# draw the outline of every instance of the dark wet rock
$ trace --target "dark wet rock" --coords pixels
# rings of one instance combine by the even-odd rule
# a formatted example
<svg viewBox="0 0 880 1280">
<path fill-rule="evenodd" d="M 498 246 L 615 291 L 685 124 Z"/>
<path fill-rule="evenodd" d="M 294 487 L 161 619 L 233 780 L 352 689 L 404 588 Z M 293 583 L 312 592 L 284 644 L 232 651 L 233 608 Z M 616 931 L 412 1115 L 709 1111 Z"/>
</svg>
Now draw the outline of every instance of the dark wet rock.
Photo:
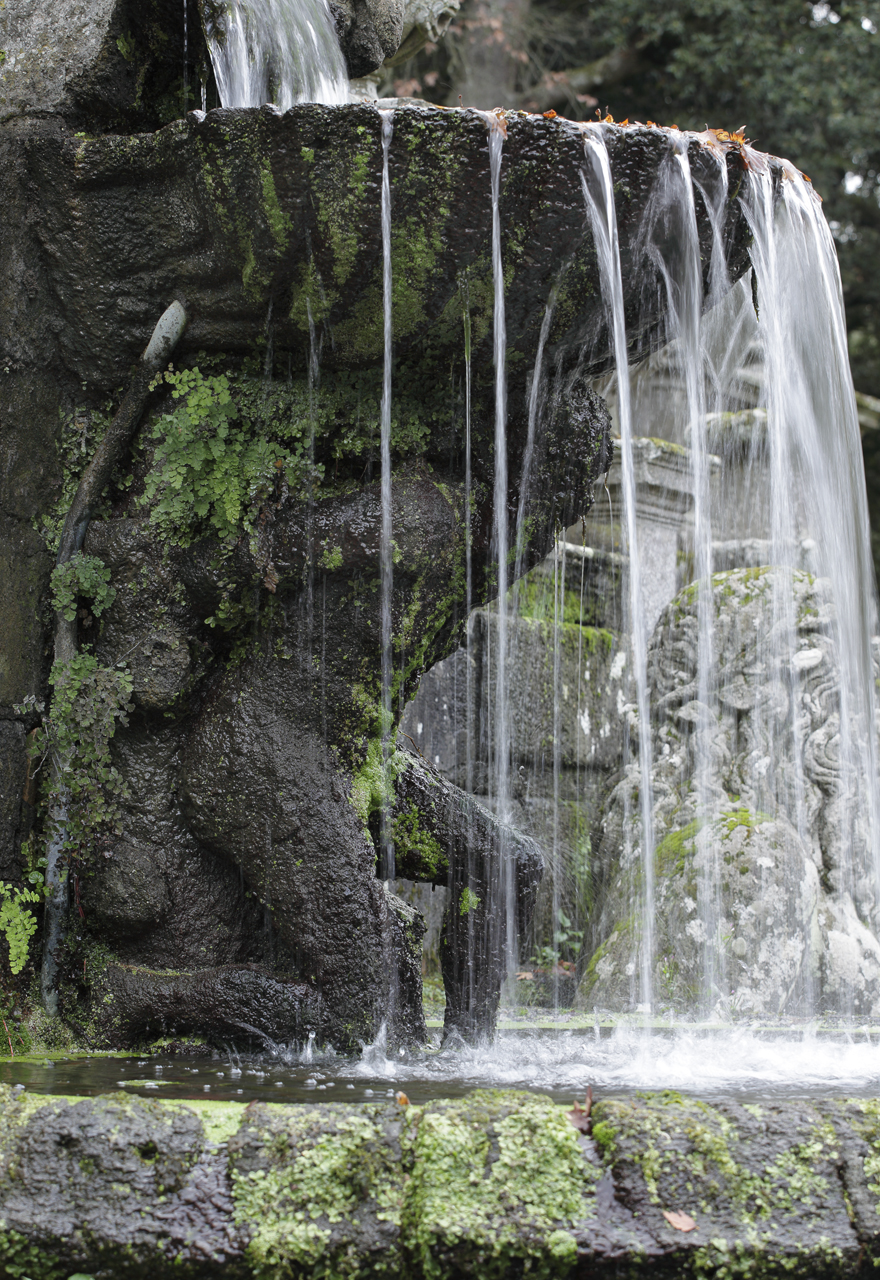
<svg viewBox="0 0 880 1280">
<path fill-rule="evenodd" d="M 338 33 L 350 76 L 355 78 L 365 76 L 379 68 L 385 60 L 397 52 L 403 34 L 407 0 L 331 0 Z"/>
<path fill-rule="evenodd" d="M 168 908 L 168 890 L 163 877 L 157 874 L 158 852 L 154 846 L 145 846 L 123 839 L 114 841 L 112 849 L 99 850 L 88 900 L 94 921 L 109 941 L 116 942 L 160 924 Z"/>
<path fill-rule="evenodd" d="M 183 973 L 157 971 L 111 963 L 103 967 L 92 982 L 91 991 L 94 1012 L 88 1030 L 93 1041 L 122 1048 L 163 1036 L 204 1032 L 207 1027 L 217 1041 L 234 1040 L 263 1047 L 307 1040 L 309 1032 L 324 1033 L 326 1020 L 320 995 L 312 985 L 250 966 L 229 966 Z"/>
<path fill-rule="evenodd" d="M 397 873 L 409 879 L 445 885 L 448 891 L 439 955 L 446 996 L 444 1036 L 454 1031 L 471 1040 L 494 1026 L 508 957 L 516 945 L 516 938 L 527 933 L 544 864 L 541 850 L 533 840 L 498 820 L 493 814 L 416 758 L 411 756 L 396 777 L 392 825 Z M 508 901 L 515 903 L 514 918 L 508 920 Z"/>
<path fill-rule="evenodd" d="M 66 1275 L 82 1265 L 117 1276 L 169 1275 L 192 1263 L 185 1275 L 217 1274 L 243 1252 L 242 1239 L 233 1221 L 226 1158 L 207 1142 L 201 1120 L 191 1109 L 166 1107 L 120 1094 L 68 1103 L 50 1103 L 29 1116 L 22 1101 L 5 1105 L 6 1141 L 0 1173 L 0 1197 L 4 1222 L 1 1256 L 8 1267 L 25 1266 L 29 1275 L 42 1278 Z"/>
<path fill-rule="evenodd" d="M 19 116 L 42 117 L 59 114 L 79 128 L 101 131 L 157 128 L 183 110 L 184 20 L 187 27 L 187 71 L 191 106 L 199 79 L 199 69 L 209 65 L 196 0 L 179 3 L 171 0 L 18 0 L 0 10 L 0 44 L 6 56 L 0 69 L 0 122 Z"/>
<path fill-rule="evenodd" d="M 428 1039 L 422 995 L 423 940 L 426 926 L 424 917 L 414 904 L 397 894 L 391 882 L 384 882 L 383 887 L 385 895 L 391 944 L 390 949 L 394 959 L 396 984 L 391 991 L 388 1012 L 396 1039 L 412 1045 L 425 1045 Z"/>
<path fill-rule="evenodd" d="M 372 1040 L 389 999 L 392 965 L 386 907 L 381 882 L 376 878 L 376 849 L 348 795 L 349 789 L 322 737 L 308 722 L 321 712 L 297 663 L 277 663 L 266 657 L 253 657 L 232 672 L 206 708 L 190 741 L 181 778 L 186 822 L 201 843 L 229 857 L 242 869 L 245 879 L 271 912 L 275 928 L 296 955 L 300 969 L 318 989 L 332 992 L 330 1007 L 337 1021 L 327 1032 L 332 1040 L 355 1048 L 358 1038 Z"/>
<path fill-rule="evenodd" d="M 757 1105 L 705 1104 L 671 1092 L 620 1101 L 602 1101 L 593 1109 L 592 1136 L 611 1178 L 597 1190 L 597 1217 L 576 1229 L 579 1254 L 628 1258 L 640 1253 L 653 1271 L 664 1265 L 670 1274 L 700 1274 L 734 1264 L 756 1277 L 789 1270 L 807 1276 L 857 1274 L 862 1261 L 860 1242 L 851 1224 L 840 1172 L 840 1144 L 833 1104 L 786 1103 Z M 686 1232 L 675 1226 L 675 1215 L 686 1214 L 696 1226 Z M 854 1181 L 864 1179 L 864 1171 L 853 1166 Z"/>
<path fill-rule="evenodd" d="M 147 1102 L 120 1094 L 72 1102 L 49 1098 L 17 1100 L 4 1087 L 0 1177 L 3 1262 L 42 1280 L 75 1272 L 137 1278 L 296 1276 L 316 1279 L 328 1270 L 450 1280 L 463 1275 L 632 1276 L 657 1274 L 696 1278 L 732 1269 L 754 1279 L 790 1274 L 824 1280 L 865 1275 L 878 1251 L 876 1168 L 880 1138 L 877 1101 L 710 1105 L 669 1093 L 593 1102 L 592 1136 L 576 1131 L 561 1108 L 540 1095 L 497 1091 L 417 1106 L 399 1104 L 284 1106 Z"/>
<path fill-rule="evenodd" d="M 33 821 L 33 804 L 24 800 L 28 774 L 25 731 L 20 723 L 13 721 L 0 721 L 0 880 L 18 880 L 22 873 L 20 853 L 22 839 L 27 836 Z"/>
<path fill-rule="evenodd" d="M 542 859 L 534 843 L 506 828 L 447 783 L 430 787 L 410 757 L 393 750 L 386 777 L 381 759 L 380 642 L 377 577 L 380 522 L 379 486 L 373 481 L 310 504 L 289 498 L 276 503 L 256 536 L 222 560 L 217 543 L 206 539 L 184 548 L 168 547 L 146 519 L 94 521 L 85 546 L 111 569 L 115 596 L 95 644 L 102 662 L 131 661 L 141 711 L 114 739 L 114 757 L 131 793 L 122 803 L 123 840 L 93 850 L 91 868 L 77 882 L 89 937 L 112 937 L 115 953 L 143 986 L 137 1014 L 120 1022 L 127 1035 L 146 1024 L 151 987 L 142 972 L 260 963 L 285 981 L 293 974 L 322 999 L 320 1036 L 345 1049 L 374 1038 L 387 1014 L 392 1041 L 422 1042 L 425 1036 L 416 941 L 422 925 L 377 879 L 381 811 L 385 804 L 421 807 L 444 852 L 443 882 L 453 884 L 456 906 L 447 923 L 450 1024 L 471 1034 L 491 1028 L 497 1005 L 506 930 L 499 869 L 510 853 L 516 863 L 517 923 L 528 923 Z M 392 485 L 395 555 L 392 618 L 402 675 L 397 707 L 426 669 L 453 647 L 465 608 L 463 487 L 457 474 L 441 479 L 427 460 L 399 468 Z M 536 448 L 526 565 L 542 554 L 554 525 L 590 505 L 592 476 L 603 464 L 608 417 L 599 399 L 575 386 L 570 398 L 558 398 Z M 492 518 L 487 423 L 474 424 L 474 473 L 482 498 L 473 506 L 474 591 L 490 594 L 488 552 Z M 216 611 L 224 592 L 268 612 L 231 663 L 204 616 Z M 196 657 L 161 699 L 156 693 L 155 661 L 143 652 L 169 633 L 179 637 L 179 652 Z M 203 1001 L 183 1009 L 191 983 L 178 984 L 178 1021 L 203 1034 L 216 1035 Z M 511 466 L 522 465 L 526 422 L 511 414 Z M 139 892 L 121 892 L 133 846 L 138 849 Z M 264 1025 L 257 1006 L 249 1023 L 275 1040 L 279 1022 Z M 465 888 L 480 902 L 468 921 L 459 901 Z M 466 947 L 478 921 L 476 956 L 468 961 Z M 508 509 L 512 533 L 517 503 L 512 485 Z M 78 997 L 61 1002 L 68 1016 L 76 1016 Z M 102 1015 L 101 998 L 93 993 L 88 1005 Z M 565 452 L 563 440 L 573 442 L 577 463 Z M 310 569 L 308 547 L 322 549 Z"/>
<path fill-rule="evenodd" d="M 276 345 L 308 359 L 308 303 L 316 323 L 332 327 L 335 341 L 323 356 L 324 368 L 357 368 L 381 358 L 381 115 L 371 106 L 325 107 L 309 104 L 282 114 L 269 109 L 196 112 L 152 135 L 85 139 L 34 124 L 20 142 L 35 193 L 42 262 L 56 294 L 65 299 L 65 323 L 57 336 L 63 361 L 82 381 L 118 386 L 174 288 L 183 288 L 192 319 L 177 358 L 202 350 L 244 354 L 264 328 L 272 299 Z M 461 295 L 468 281 L 476 372 L 491 365 L 491 214 L 487 121 L 477 112 L 403 107 L 396 112 L 390 159 L 394 227 L 395 350 L 399 361 L 415 356 L 437 369 L 461 353 Z M 609 348 L 594 249 L 580 181 L 585 149 L 581 129 L 565 121 L 511 115 L 504 147 L 500 212 L 507 291 L 507 329 L 512 375 L 522 382 L 531 367 L 551 286 L 561 281 L 545 358 L 576 363 L 585 345 L 594 371 L 608 366 Z M 662 131 L 632 128 L 609 133 L 613 178 L 629 195 L 620 205 L 620 237 L 634 354 L 656 339 L 663 289 L 651 287 L 653 269 L 644 255 L 642 220 L 670 144 Z M 725 232 L 734 278 L 747 266 L 747 229 L 737 201 L 730 201 Z M 696 180 L 716 169 L 715 158 L 694 141 L 689 149 Z M 698 213 L 707 274 L 713 233 L 698 194 Z M 727 152 L 733 193 L 744 180 L 738 151 Z M 233 209 L 247 207 L 247 233 Z"/>
</svg>

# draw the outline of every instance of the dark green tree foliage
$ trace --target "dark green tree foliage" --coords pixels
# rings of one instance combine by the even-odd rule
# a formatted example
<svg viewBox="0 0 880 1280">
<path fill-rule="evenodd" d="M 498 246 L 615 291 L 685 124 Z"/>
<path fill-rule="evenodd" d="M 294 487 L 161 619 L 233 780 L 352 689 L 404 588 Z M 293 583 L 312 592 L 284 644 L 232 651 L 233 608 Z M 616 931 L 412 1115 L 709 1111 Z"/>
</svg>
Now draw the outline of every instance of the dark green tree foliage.
<svg viewBox="0 0 880 1280">
<path fill-rule="evenodd" d="M 690 128 L 746 126 L 746 136 L 760 149 L 789 158 L 809 175 L 823 199 L 840 254 L 855 386 L 871 395 L 880 394 L 880 5 L 873 0 L 860 3 L 814 4 L 788 0 L 591 0 L 520 0 L 516 23 L 509 23 L 511 52 L 504 102 L 471 102 L 464 105 L 554 109 L 574 119 L 601 114 Z M 498 22 L 510 13 L 494 12 L 501 0 L 469 0 L 448 39 L 403 71 L 428 99 L 457 104 L 460 86 L 470 83 L 464 62 L 482 42 L 499 42 Z"/>
</svg>

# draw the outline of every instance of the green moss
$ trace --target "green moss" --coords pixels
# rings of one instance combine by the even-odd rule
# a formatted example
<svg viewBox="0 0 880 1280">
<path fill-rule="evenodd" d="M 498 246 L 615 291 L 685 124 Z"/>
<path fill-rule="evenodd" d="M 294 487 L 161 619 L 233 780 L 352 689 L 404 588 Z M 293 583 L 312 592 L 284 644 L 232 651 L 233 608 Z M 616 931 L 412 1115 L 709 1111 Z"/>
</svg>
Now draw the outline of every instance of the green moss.
<svg viewBox="0 0 880 1280">
<path fill-rule="evenodd" d="M 705 819 L 696 819 L 679 830 L 668 833 L 655 849 L 655 864 L 657 875 L 665 877 L 684 874 L 687 862 L 693 855 L 695 850 L 694 840 L 699 831 L 705 826 Z"/>
<path fill-rule="evenodd" d="M 66 1280 L 70 1274 L 69 1269 L 62 1265 L 57 1255 L 39 1247 L 15 1230 L 0 1230 L 0 1264 L 3 1268 L 4 1276 L 25 1280 Z"/>
<path fill-rule="evenodd" d="M 392 805 L 394 801 L 394 783 L 398 775 L 407 766 L 406 755 L 392 748 L 386 763 L 384 758 L 383 743 L 379 736 L 369 740 L 366 747 L 366 754 L 362 764 L 353 774 L 350 802 L 365 826 L 371 814 Z"/>
<path fill-rule="evenodd" d="M 393 821 L 392 831 L 396 855 L 401 859 L 406 858 L 408 864 L 417 863 L 426 879 L 435 879 L 448 874 L 448 861 L 439 840 L 421 823 L 418 811 L 414 804 L 409 810 L 397 815 Z M 411 865 L 410 870 L 415 871 L 415 867 Z"/>
<path fill-rule="evenodd" d="M 459 902 L 459 912 L 461 916 L 466 916 L 472 911 L 476 911 L 480 904 L 480 897 L 467 887 L 462 890 Z"/>
<path fill-rule="evenodd" d="M 284 212 L 280 205 L 270 164 L 266 159 L 260 166 L 260 175 L 263 197 L 264 211 L 271 234 L 279 252 L 283 253 L 288 247 L 292 226 L 290 216 Z"/>
<path fill-rule="evenodd" d="M 737 828 L 741 827 L 750 832 L 754 830 L 762 824 L 772 820 L 772 816 L 761 811 L 756 812 L 744 807 L 724 811 L 715 824 L 720 830 L 722 840 L 729 838 Z"/>
<path fill-rule="evenodd" d="M 164 1100 L 163 1105 L 167 1108 L 178 1108 L 194 1111 L 200 1119 L 207 1142 L 218 1144 L 228 1141 L 240 1128 L 245 1112 L 245 1103 L 199 1099 L 189 1099 L 185 1101 L 171 1100 Z"/>
<path fill-rule="evenodd" d="M 559 623 L 566 627 L 576 627 L 582 632 L 581 641 L 587 652 L 593 653 L 602 647 L 609 651 L 613 646 L 615 637 L 610 630 L 591 625 L 597 609 L 596 603 L 588 594 L 582 599 L 580 592 L 569 587 L 555 588 L 553 576 L 544 572 L 533 572 L 511 588 L 508 599 L 516 604 L 518 616 L 534 620 L 549 628 Z"/>
<path fill-rule="evenodd" d="M 272 1122 L 265 1109 L 260 1109 L 267 1122 L 262 1128 L 266 1157 L 262 1167 L 243 1171 L 234 1153 L 230 1162 L 235 1222 L 250 1230 L 247 1257 L 255 1275 L 265 1280 L 306 1274 L 334 1279 L 357 1274 L 346 1261 L 348 1229 L 356 1228 L 360 1210 L 373 1212 L 394 1226 L 399 1222 L 403 1183 L 390 1145 L 383 1141 L 383 1129 L 371 1109 L 352 1114 L 334 1108 L 302 1109 L 287 1109 L 282 1123 Z M 376 1260 L 376 1274 L 398 1275 L 401 1260 L 393 1243 Z M 334 1227 L 342 1227 L 334 1247 Z"/>
<path fill-rule="evenodd" d="M 401 1147 L 411 1173 L 400 1223 L 419 1273 L 429 1280 L 455 1274 L 480 1276 L 482 1280 L 497 1280 L 527 1270 L 529 1276 L 563 1278 L 576 1262 L 575 1242 L 567 1229 L 593 1213 L 591 1194 L 601 1171 L 584 1161 L 576 1132 L 560 1109 L 544 1098 L 533 1095 L 479 1091 L 462 1100 L 435 1104 L 421 1112 L 409 1107 Z"/>
<path fill-rule="evenodd" d="M 337 545 L 331 546 L 325 545 L 319 557 L 319 562 L 320 566 L 328 571 L 333 571 L 342 567 L 343 560 L 342 546 Z"/>
</svg>

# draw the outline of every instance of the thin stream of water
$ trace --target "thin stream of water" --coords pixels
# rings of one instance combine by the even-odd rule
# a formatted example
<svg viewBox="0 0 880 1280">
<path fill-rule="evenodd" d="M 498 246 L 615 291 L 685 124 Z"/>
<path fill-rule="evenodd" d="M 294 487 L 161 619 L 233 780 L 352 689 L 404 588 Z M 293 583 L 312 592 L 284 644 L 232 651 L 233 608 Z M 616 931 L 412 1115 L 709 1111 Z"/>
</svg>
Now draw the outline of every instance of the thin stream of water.
<svg viewBox="0 0 880 1280">
<path fill-rule="evenodd" d="M 544 354 L 559 292 L 559 280 L 553 285 L 545 307 L 529 391 L 526 447 L 524 451 L 517 512 L 515 574 L 514 591 L 518 589 L 520 577 L 523 571 L 523 557 L 525 549 L 524 530 L 524 520 L 531 489 L 534 452 L 542 389 Z"/>
<path fill-rule="evenodd" d="M 389 154 L 393 131 L 394 111 L 382 111 L 382 155 L 381 214 L 383 261 L 383 311 L 384 347 L 383 385 L 380 415 L 381 502 L 380 563 L 381 685 L 382 744 L 384 769 L 387 776 L 391 746 L 393 641 L 392 626 L 393 556 L 392 535 L 392 492 L 391 427 L 393 315 L 391 237 L 391 199 L 389 169 Z M 395 877 L 394 849 L 386 807 L 382 807 L 380 832 L 382 877 L 387 882 Z"/>
<path fill-rule="evenodd" d="M 629 556 L 629 599 L 634 675 L 636 683 L 638 720 L 640 831 L 640 863 L 642 872 L 641 925 L 639 944 L 639 1004 L 643 1012 L 650 1012 L 653 1006 L 654 922 L 655 885 L 651 727 L 647 680 L 647 631 L 643 601 L 636 515 L 636 497 L 632 439 L 633 433 L 622 281 L 613 182 L 603 126 L 587 125 L 584 130 L 587 167 L 582 176 L 585 201 L 591 219 L 598 258 L 603 301 L 608 313 L 617 377 L 621 462 L 626 543 Z"/>
<path fill-rule="evenodd" d="M 686 136 L 672 135 L 667 198 L 676 215 L 675 255 L 667 249 L 654 251 L 666 287 L 668 306 L 667 332 L 676 345 L 685 386 L 693 498 L 693 559 L 698 611 L 697 696 L 702 718 L 696 733 L 709 734 L 718 710 L 709 685 L 713 662 L 714 604 L 711 591 L 712 541 L 708 461 L 705 434 L 706 407 L 704 389 L 702 327 L 703 291 L 700 244 Z M 706 1013 L 725 990 L 722 949 L 716 944 L 722 924 L 717 890 L 721 879 L 717 840 L 712 842 L 701 863 L 697 899 L 698 916 L 703 926 L 703 978 L 702 997 Z M 709 817 L 712 800 L 709 750 L 698 751 L 695 784 L 699 822 Z"/>
<path fill-rule="evenodd" d="M 507 126 L 503 115 L 488 113 L 491 197 L 492 205 L 493 326 L 495 383 L 494 466 L 492 562 L 497 568 L 497 640 L 493 678 L 494 702 L 492 709 L 492 799 L 499 818 L 505 823 L 510 822 L 510 751 L 508 677 L 509 648 L 508 479 L 507 438 L 506 324 L 500 212 L 500 181 L 503 147 Z M 498 901 L 504 905 L 504 946 L 508 980 L 512 979 L 517 961 L 515 883 L 506 850 L 502 848 L 499 863 Z"/>
<path fill-rule="evenodd" d="M 473 663 L 472 658 L 473 628 L 469 621 L 473 605 L 472 520 L 472 460 L 471 415 L 472 385 L 471 344 L 472 337 L 469 292 L 466 284 L 463 299 L 464 354 L 465 364 L 465 449 L 464 506 L 466 609 L 466 685 L 465 718 L 466 730 L 465 789 L 469 792 L 473 790 L 474 746 L 476 726 L 473 722 Z"/>
<path fill-rule="evenodd" d="M 315 446 L 317 402 L 320 374 L 320 356 L 321 346 L 314 321 L 310 302 L 307 297 L 306 303 L 309 337 L 308 387 L 309 403 L 308 463 L 309 471 L 306 524 L 306 559 L 307 569 L 306 590 L 307 636 L 305 674 L 310 675 L 314 625 L 314 600 L 315 550 Z"/>
<path fill-rule="evenodd" d="M 188 109 L 188 0 L 183 0 L 183 109 L 182 113 L 185 117 Z"/>
</svg>

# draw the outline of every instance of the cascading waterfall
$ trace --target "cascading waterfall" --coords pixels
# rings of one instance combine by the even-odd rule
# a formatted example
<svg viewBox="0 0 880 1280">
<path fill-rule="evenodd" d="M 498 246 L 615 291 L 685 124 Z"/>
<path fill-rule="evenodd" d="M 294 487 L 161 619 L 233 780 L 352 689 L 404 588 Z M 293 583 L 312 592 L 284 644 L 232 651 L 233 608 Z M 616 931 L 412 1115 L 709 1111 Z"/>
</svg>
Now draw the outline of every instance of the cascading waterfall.
<svg viewBox="0 0 880 1280">
<path fill-rule="evenodd" d="M 839 772 L 835 780 L 837 847 L 832 883 L 845 912 L 853 909 L 876 930 L 880 921 L 880 824 L 878 820 L 876 697 L 870 638 L 876 627 L 868 521 L 856 407 L 849 372 L 839 276 L 833 243 L 818 200 L 799 173 L 787 165 L 775 217 L 770 174 L 761 171 L 761 158 L 753 153 L 754 195 L 743 203 L 755 236 L 752 256 L 757 283 L 759 339 L 767 372 L 765 402 L 769 427 L 774 563 L 797 568 L 792 553 L 797 541 L 796 521 L 804 514 L 794 509 L 792 490 L 799 492 L 809 523 L 814 573 L 833 584 L 834 610 L 833 634 L 840 670 L 833 718 L 839 728 Z M 776 590 L 778 612 L 787 631 L 794 625 L 794 604 L 784 578 Z M 806 261 L 814 268 L 808 273 L 801 268 Z"/>
<path fill-rule="evenodd" d="M 219 94 L 223 107 L 255 107 L 273 101 L 283 112 L 300 102 L 347 103 L 349 95 L 348 73 L 327 0 L 221 0 L 220 4 L 206 9 L 206 35 Z"/>
<path fill-rule="evenodd" d="M 612 174 L 602 125 L 585 128 L 585 150 L 587 165 L 583 177 L 584 195 L 592 223 L 616 367 L 626 543 L 630 559 L 629 576 L 629 606 L 634 673 L 637 693 L 640 809 L 641 816 L 640 859 L 642 872 L 641 931 L 639 950 L 639 1004 L 643 1012 L 650 1013 L 653 1007 L 654 915 L 654 848 L 652 782 L 652 751 L 647 676 L 647 632 L 642 591 L 636 512 L 636 496 L 632 440 L 633 434 L 622 279 Z"/>
<path fill-rule="evenodd" d="M 393 111 L 383 111 L 382 116 L 382 156 L 381 215 L 383 262 L 383 311 L 384 345 L 383 384 L 380 414 L 381 519 L 380 546 L 381 704 L 383 765 L 387 775 L 391 747 L 393 642 L 392 625 L 393 554 L 392 539 L 391 428 L 392 368 L 392 307 L 391 202 L 389 168 L 389 153 L 393 130 Z M 382 807 L 380 831 L 382 878 L 387 881 L 392 880 L 395 874 L 393 841 L 388 827 L 386 807 Z"/>
<path fill-rule="evenodd" d="M 857 417 L 848 367 L 840 287 L 833 244 L 816 196 L 791 165 L 775 176 L 763 156 L 743 148 L 752 178 L 739 199 L 753 234 L 754 291 L 743 281 L 730 292 L 720 230 L 727 191 L 726 162 L 712 135 L 667 134 L 669 151 L 638 238 L 667 294 L 666 365 L 678 380 L 678 418 L 650 390 L 638 393 L 639 428 L 652 435 L 652 421 L 665 415 L 667 432 L 687 446 L 686 462 L 692 513 L 679 581 L 688 593 L 663 613 L 646 662 L 639 502 L 646 502 L 633 475 L 634 411 L 628 366 L 611 172 L 603 126 L 587 126 L 585 183 L 617 366 L 617 406 L 640 753 L 638 822 L 626 813 L 622 829 L 642 839 L 640 877 L 642 910 L 638 955 L 641 1007 L 655 1003 L 658 965 L 675 964 L 670 898 L 656 899 L 651 837 L 664 857 L 691 842 L 696 895 L 686 932 L 702 956 L 689 1007 L 707 1016 L 714 1008 L 811 1015 L 823 1009 L 849 1015 L 877 955 L 878 895 L 877 713 L 870 639 L 875 621 L 868 524 Z M 773 824 L 788 852 L 766 857 L 754 874 L 767 882 L 751 906 L 730 898 L 731 833 L 740 824 Z M 769 527 L 765 541 L 721 543 L 724 572 L 713 575 L 713 526 L 728 527 L 731 509 L 766 465 L 770 490 L 747 499 Z M 688 645 L 690 680 L 679 695 L 661 681 L 665 633 Z M 742 369 L 730 350 L 759 350 L 765 371 L 758 406 L 743 415 Z M 707 312 L 694 198 L 699 190 L 713 233 Z M 746 489 L 728 499 L 711 478 L 735 456 L 747 477 Z M 725 598 L 740 590 L 745 603 L 767 600 L 742 638 Z M 696 183 L 687 156 L 696 141 L 707 152 Z M 651 757 L 653 743 L 680 743 L 679 756 Z M 649 695 L 680 709 L 648 716 Z M 711 428 L 726 461 L 712 456 L 707 433 Z M 764 988 L 748 971 L 765 973 Z M 681 631 L 686 613 L 694 629 Z"/>
</svg>

